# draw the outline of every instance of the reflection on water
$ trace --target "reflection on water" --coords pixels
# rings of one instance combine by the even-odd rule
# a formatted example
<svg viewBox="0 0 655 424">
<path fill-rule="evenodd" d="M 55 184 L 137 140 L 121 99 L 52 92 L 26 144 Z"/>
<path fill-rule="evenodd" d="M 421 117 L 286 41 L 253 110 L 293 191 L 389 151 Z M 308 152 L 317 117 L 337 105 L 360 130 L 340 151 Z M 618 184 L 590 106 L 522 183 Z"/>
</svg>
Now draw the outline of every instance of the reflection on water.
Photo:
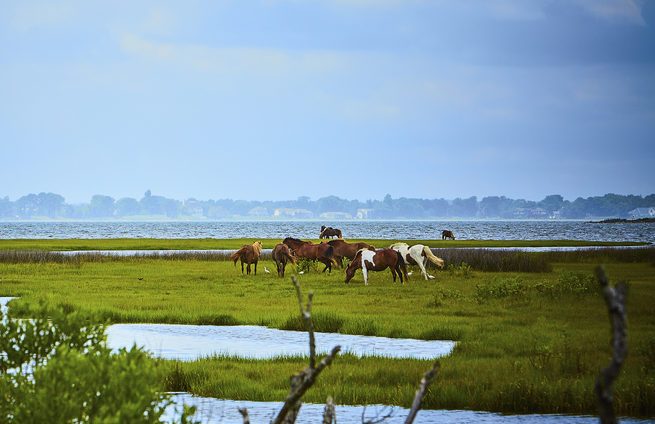
<svg viewBox="0 0 655 424">
<path fill-rule="evenodd" d="M 181 409 L 182 403 L 197 406 L 197 413 L 195 417 L 203 423 L 209 423 L 238 424 L 242 423 L 242 418 L 237 408 L 247 408 L 252 423 L 269 423 L 282 406 L 282 402 L 261 402 L 226 400 L 193 396 L 186 393 L 177 393 L 173 395 L 175 405 L 167 409 L 165 419 L 169 420 L 179 415 L 174 413 L 175 408 Z M 511 423 L 560 424 L 564 423 L 585 424 L 596 424 L 599 418 L 588 416 L 550 415 L 543 414 L 517 415 L 504 415 L 496 413 L 455 410 L 420 410 L 417 416 L 415 423 Z M 392 414 L 385 422 L 389 424 L 403 423 L 408 413 L 407 409 L 399 407 L 391 407 L 380 405 L 364 406 L 346 406 L 338 405 L 336 409 L 337 422 L 341 424 L 359 424 L 363 423 L 362 414 L 368 420 Z M 324 405 L 303 403 L 297 423 L 320 423 L 323 411 Z M 652 420 L 624 419 L 620 422 L 629 424 L 644 423 L 652 423 Z"/>
<path fill-rule="evenodd" d="M 156 356 L 169 359 L 193 360 L 201 357 L 216 354 L 262 359 L 280 356 L 306 356 L 308 352 L 308 336 L 306 332 L 280 330 L 257 326 L 233 326 L 146 324 L 117 324 L 107 327 L 108 343 L 111 348 L 131 347 L 134 343 L 145 348 Z M 359 356 L 381 356 L 399 358 L 431 359 L 449 354 L 455 346 L 454 341 L 431 341 L 317 332 L 316 337 L 317 353 L 327 353 L 334 345 L 341 345 L 342 351 Z"/>
<path fill-rule="evenodd" d="M 0 222 L 0 238 L 217 238 L 283 238 L 289 236 L 300 238 L 317 238 L 322 224 L 339 227 L 346 238 L 417 239 L 439 239 L 443 229 L 451 229 L 459 239 L 536 240 L 563 239 L 607 241 L 632 241 L 655 242 L 655 225 L 646 223 L 638 224 L 602 224 L 577 221 L 344 221 L 340 222 L 330 221 L 251 221 L 247 222 Z"/>
</svg>

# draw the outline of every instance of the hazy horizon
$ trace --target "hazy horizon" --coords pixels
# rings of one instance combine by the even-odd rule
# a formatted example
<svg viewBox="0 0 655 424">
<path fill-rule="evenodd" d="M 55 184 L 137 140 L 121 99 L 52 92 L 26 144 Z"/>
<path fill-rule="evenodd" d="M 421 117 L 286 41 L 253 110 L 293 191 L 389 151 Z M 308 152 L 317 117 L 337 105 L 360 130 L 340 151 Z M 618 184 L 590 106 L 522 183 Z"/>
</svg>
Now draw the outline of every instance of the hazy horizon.
<svg viewBox="0 0 655 424">
<path fill-rule="evenodd" d="M 556 193 L 570 200 L 609 193 L 645 195 L 655 192 L 655 2 L 631 0 L 489 0 L 453 1 L 345 0 L 306 2 L 287 0 L 196 2 L 151 1 L 106 3 L 69 0 L 55 3 L 7 0 L 0 10 L 0 182 L 0 197 L 17 198 L 28 193 L 54 192 L 72 203 L 87 202 L 93 194 L 138 198 L 149 188 L 155 194 L 177 199 L 292 200 L 304 195 L 314 199 L 331 195 L 358 200 L 405 197 L 434 199 L 496 196 L 537 200 Z"/>
</svg>

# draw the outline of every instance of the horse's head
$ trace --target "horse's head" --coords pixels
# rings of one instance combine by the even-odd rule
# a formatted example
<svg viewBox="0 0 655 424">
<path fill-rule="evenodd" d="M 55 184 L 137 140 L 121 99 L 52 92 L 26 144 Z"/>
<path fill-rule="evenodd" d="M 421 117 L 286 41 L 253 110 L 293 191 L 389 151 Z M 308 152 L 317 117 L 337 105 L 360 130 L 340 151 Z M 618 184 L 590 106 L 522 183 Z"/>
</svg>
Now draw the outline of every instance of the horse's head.
<svg viewBox="0 0 655 424">
<path fill-rule="evenodd" d="M 345 281 L 345 283 L 349 283 L 350 280 L 354 277 L 356 270 L 360 267 L 361 263 L 361 251 L 358 251 L 353 259 L 349 264 L 345 271 L 346 276 Z"/>
</svg>

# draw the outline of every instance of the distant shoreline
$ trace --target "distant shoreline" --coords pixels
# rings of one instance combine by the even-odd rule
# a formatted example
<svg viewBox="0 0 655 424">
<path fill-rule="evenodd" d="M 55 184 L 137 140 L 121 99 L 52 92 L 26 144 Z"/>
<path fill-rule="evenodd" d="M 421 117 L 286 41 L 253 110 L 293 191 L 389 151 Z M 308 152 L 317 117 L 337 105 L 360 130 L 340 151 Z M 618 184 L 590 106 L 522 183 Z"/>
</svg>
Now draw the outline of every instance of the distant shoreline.
<svg viewBox="0 0 655 424">
<path fill-rule="evenodd" d="M 607 224 L 624 223 L 634 224 L 645 223 L 655 223 L 655 218 L 647 218 L 629 219 L 615 218 L 612 218 L 599 221 L 589 221 L 589 223 L 598 223 Z"/>
</svg>

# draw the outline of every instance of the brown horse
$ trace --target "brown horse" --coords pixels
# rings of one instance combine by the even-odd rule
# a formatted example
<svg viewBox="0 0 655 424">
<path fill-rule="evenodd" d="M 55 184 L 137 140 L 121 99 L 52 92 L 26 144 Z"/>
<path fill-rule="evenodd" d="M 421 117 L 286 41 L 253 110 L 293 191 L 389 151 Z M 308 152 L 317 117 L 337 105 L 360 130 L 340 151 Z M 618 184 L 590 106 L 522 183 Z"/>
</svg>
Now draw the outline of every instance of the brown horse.
<svg viewBox="0 0 655 424">
<path fill-rule="evenodd" d="M 366 286 L 368 283 L 368 271 L 381 271 L 390 267 L 394 283 L 396 280 L 396 274 L 400 277 L 400 281 L 404 284 L 403 276 L 409 282 L 406 265 L 400 253 L 391 249 L 381 249 L 376 251 L 372 251 L 367 249 L 361 249 L 356 253 L 355 257 L 346 269 L 346 276 L 345 283 L 348 283 L 354 276 L 357 269 L 361 268 Z"/>
<path fill-rule="evenodd" d="M 455 240 L 455 237 L 453 232 L 449 230 L 443 230 L 442 233 L 442 240 L 446 240 L 448 239 Z"/>
<path fill-rule="evenodd" d="M 296 263 L 296 259 L 292 252 L 286 244 L 280 243 L 273 248 L 272 254 L 272 258 L 275 263 L 277 268 L 277 272 L 279 277 L 284 277 L 285 269 L 287 262 Z"/>
<path fill-rule="evenodd" d="M 353 243 L 349 243 L 345 241 L 341 240 L 332 240 L 327 243 L 332 246 L 334 250 L 334 254 L 333 255 L 336 262 L 343 268 L 343 258 L 346 257 L 352 261 L 357 253 L 360 249 L 364 249 L 375 250 L 375 247 L 369 244 L 363 242 Z"/>
<path fill-rule="evenodd" d="M 319 237 L 319 239 L 328 238 L 330 238 L 334 236 L 339 237 L 337 238 L 342 239 L 342 233 L 340 229 L 333 228 L 331 227 L 321 226 L 321 231 Z"/>
<path fill-rule="evenodd" d="M 326 243 L 315 244 L 313 243 L 293 238 L 285 238 L 283 244 L 287 245 L 295 254 L 299 258 L 306 258 L 312 260 L 317 260 L 325 265 L 323 272 L 327 270 L 331 273 L 333 261 L 333 247 Z"/>
<path fill-rule="evenodd" d="M 237 251 L 230 256 L 230 260 L 233 260 L 235 267 L 237 261 L 240 260 L 241 262 L 241 270 L 243 275 L 244 269 L 244 261 L 247 265 L 246 269 L 247 271 L 247 275 L 249 275 L 251 271 L 251 264 L 254 264 L 254 273 L 256 276 L 257 269 L 257 265 L 262 249 L 262 244 L 259 240 L 250 245 L 245 245 Z"/>
</svg>

